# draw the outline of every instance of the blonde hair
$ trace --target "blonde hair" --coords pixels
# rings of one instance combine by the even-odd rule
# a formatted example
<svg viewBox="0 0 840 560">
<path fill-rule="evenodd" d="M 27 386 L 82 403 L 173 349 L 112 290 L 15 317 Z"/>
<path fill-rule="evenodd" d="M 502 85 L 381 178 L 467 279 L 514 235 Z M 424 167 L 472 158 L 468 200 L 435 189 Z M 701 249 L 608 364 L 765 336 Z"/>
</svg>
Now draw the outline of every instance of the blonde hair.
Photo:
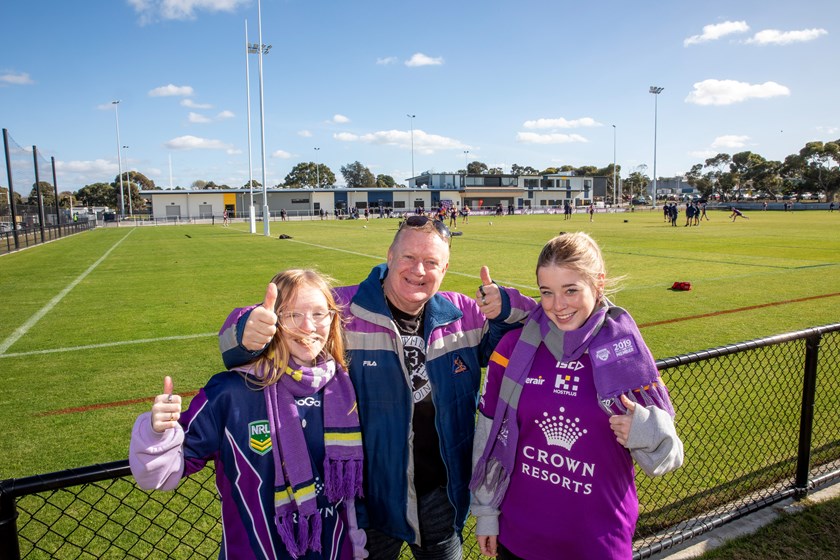
<svg viewBox="0 0 840 560">
<path fill-rule="evenodd" d="M 537 261 L 536 272 L 542 267 L 553 266 L 568 268 L 580 274 L 597 292 L 601 296 L 616 293 L 619 289 L 618 285 L 624 277 L 612 278 L 607 277 L 606 265 L 599 246 L 595 240 L 587 234 L 582 232 L 568 233 L 564 232 L 547 242 L 541 251 Z"/>
<path fill-rule="evenodd" d="M 271 280 L 277 287 L 278 294 L 274 310 L 279 315 L 281 309 L 286 308 L 302 287 L 312 287 L 318 289 L 326 298 L 328 309 L 335 311 L 335 316 L 330 326 L 328 337 L 323 350 L 330 354 L 337 364 L 346 369 L 345 342 L 343 336 L 343 330 L 341 310 L 333 296 L 331 286 L 335 280 L 312 269 L 290 269 L 276 274 Z M 284 337 L 282 328 L 278 328 L 267 349 L 256 363 L 257 381 L 252 382 L 262 388 L 276 383 L 285 372 L 288 365 L 291 353 Z"/>
</svg>

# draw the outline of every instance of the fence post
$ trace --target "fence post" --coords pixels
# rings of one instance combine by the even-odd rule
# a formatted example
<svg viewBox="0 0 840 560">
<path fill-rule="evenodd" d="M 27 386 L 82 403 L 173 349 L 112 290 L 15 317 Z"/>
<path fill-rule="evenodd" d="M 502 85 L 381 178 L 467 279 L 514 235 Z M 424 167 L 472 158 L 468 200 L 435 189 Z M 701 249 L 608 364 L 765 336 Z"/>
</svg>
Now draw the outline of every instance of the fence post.
<svg viewBox="0 0 840 560">
<path fill-rule="evenodd" d="M 811 450 L 817 373 L 818 351 L 822 335 L 818 334 L 805 339 L 805 363 L 801 407 L 799 441 L 794 489 L 796 498 L 801 499 L 807 496 L 810 466 Z"/>
<path fill-rule="evenodd" d="M 0 486 L 0 560 L 20 560 L 20 554 L 17 531 L 16 521 L 18 514 L 16 510 L 15 497 L 3 492 L 2 486 Z"/>
</svg>

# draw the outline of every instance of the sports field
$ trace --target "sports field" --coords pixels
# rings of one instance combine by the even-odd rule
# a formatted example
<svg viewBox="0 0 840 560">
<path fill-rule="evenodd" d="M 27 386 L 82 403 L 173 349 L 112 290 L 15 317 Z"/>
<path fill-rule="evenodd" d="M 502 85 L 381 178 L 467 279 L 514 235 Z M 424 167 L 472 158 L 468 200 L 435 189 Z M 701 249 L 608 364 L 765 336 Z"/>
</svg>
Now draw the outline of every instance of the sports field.
<svg viewBox="0 0 840 560">
<path fill-rule="evenodd" d="M 247 233 L 247 224 L 108 228 L 95 230 L 0 258 L 0 479 L 44 473 L 126 458 L 132 421 L 162 389 L 163 375 L 172 375 L 177 392 L 190 395 L 222 367 L 215 334 L 231 307 L 258 302 L 271 275 L 286 267 L 316 267 L 343 283 L 358 283 L 376 263 L 382 262 L 397 226 L 397 219 L 362 221 L 272 222 L 270 238 Z M 596 214 L 594 223 L 581 214 L 566 222 L 561 215 L 471 217 L 452 241 L 452 256 L 443 289 L 475 293 L 480 265 L 488 265 L 495 280 L 534 296 L 534 262 L 544 242 L 560 231 L 587 231 L 603 245 L 610 275 L 626 277 L 615 301 L 632 312 L 657 358 L 840 321 L 840 212 L 744 212 L 751 219 L 730 223 L 725 212 L 714 213 L 698 227 L 669 227 L 658 210 L 621 214 Z M 693 289 L 687 293 L 668 290 L 675 281 L 691 281 Z"/>
</svg>

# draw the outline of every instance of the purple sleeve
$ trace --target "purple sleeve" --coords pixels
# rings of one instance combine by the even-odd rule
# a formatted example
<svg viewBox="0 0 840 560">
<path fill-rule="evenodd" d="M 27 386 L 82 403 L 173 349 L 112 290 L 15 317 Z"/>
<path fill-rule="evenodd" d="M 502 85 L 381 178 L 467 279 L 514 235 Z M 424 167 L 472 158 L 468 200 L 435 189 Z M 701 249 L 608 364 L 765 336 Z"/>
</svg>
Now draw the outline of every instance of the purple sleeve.
<svg viewBox="0 0 840 560">
<path fill-rule="evenodd" d="M 151 426 L 150 411 L 140 415 L 135 422 L 132 432 L 129 454 L 129 463 L 131 471 L 139 487 L 148 490 L 171 490 L 176 488 L 184 472 L 184 459 L 183 450 L 184 432 L 180 425 L 161 434 L 153 431 Z"/>
<path fill-rule="evenodd" d="M 244 326 L 251 311 L 257 305 L 253 305 L 248 307 L 234 309 L 228 316 L 219 332 L 219 345 L 225 367 L 229 369 L 251 362 L 261 354 L 263 350 L 255 352 L 251 352 L 241 345 L 242 337 Z"/>
</svg>

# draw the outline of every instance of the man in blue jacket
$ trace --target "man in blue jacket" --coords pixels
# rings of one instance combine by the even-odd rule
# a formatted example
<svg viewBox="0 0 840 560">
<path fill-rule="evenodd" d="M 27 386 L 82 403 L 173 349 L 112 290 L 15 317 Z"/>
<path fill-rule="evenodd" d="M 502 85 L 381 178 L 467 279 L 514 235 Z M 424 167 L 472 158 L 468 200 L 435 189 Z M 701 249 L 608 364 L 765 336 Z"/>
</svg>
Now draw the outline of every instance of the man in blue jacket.
<svg viewBox="0 0 840 560">
<path fill-rule="evenodd" d="M 404 542 L 409 544 L 415 558 L 455 560 L 462 558 L 461 532 L 468 514 L 472 446 L 481 372 L 500 337 L 519 323 L 537 303 L 512 288 L 500 288 L 491 281 L 488 268 L 481 267 L 481 286 L 475 300 L 459 293 L 438 291 L 449 264 L 450 233 L 443 223 L 421 216 L 411 216 L 404 221 L 388 250 L 387 263 L 374 267 L 369 276 L 358 285 L 335 288 L 336 301 L 343 306 L 351 378 L 357 394 L 365 455 L 365 498 L 359 512 L 359 525 L 366 530 L 370 560 L 396 559 Z M 263 305 L 233 311 L 220 331 L 220 345 L 227 368 L 249 362 L 262 352 L 275 331 L 277 322 L 270 285 Z"/>
</svg>

